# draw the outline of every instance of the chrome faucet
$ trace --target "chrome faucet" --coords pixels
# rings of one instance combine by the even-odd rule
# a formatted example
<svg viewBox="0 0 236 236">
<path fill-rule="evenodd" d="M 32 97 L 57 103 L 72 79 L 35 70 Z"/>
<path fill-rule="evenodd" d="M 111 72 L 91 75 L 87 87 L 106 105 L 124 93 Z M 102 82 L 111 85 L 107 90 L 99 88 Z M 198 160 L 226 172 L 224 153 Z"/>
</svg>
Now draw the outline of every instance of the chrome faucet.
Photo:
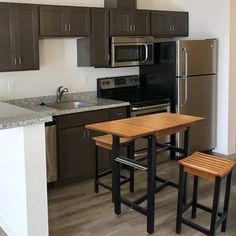
<svg viewBox="0 0 236 236">
<path fill-rule="evenodd" d="M 61 102 L 62 96 L 63 94 L 68 92 L 69 91 L 68 88 L 64 88 L 63 90 L 63 86 L 62 86 L 58 87 L 58 88 L 56 92 L 56 102 Z"/>
</svg>

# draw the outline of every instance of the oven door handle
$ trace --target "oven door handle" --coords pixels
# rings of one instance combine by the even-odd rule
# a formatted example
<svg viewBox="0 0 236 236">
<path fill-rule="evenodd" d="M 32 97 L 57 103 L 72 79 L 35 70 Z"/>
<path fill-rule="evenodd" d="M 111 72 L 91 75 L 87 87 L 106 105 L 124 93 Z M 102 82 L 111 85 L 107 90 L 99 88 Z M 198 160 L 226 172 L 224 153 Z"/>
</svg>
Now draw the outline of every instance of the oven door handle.
<svg viewBox="0 0 236 236">
<path fill-rule="evenodd" d="M 149 106 L 139 107 L 133 107 L 131 108 L 133 112 L 134 111 L 140 111 L 150 109 L 161 108 L 169 106 L 168 107 L 171 105 L 168 103 L 164 104 L 156 105 Z"/>
</svg>

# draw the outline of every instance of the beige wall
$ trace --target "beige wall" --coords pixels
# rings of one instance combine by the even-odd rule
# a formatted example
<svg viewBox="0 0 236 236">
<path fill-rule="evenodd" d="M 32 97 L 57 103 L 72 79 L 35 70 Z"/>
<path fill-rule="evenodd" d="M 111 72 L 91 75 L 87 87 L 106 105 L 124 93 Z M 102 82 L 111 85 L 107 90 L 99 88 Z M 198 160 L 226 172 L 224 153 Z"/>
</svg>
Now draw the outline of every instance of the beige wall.
<svg viewBox="0 0 236 236">
<path fill-rule="evenodd" d="M 229 67 L 230 71 L 229 90 L 229 140 L 230 144 L 228 144 L 232 147 L 236 147 L 236 96 L 236 2 L 235 0 L 231 0 L 230 3 L 230 62 Z"/>
</svg>

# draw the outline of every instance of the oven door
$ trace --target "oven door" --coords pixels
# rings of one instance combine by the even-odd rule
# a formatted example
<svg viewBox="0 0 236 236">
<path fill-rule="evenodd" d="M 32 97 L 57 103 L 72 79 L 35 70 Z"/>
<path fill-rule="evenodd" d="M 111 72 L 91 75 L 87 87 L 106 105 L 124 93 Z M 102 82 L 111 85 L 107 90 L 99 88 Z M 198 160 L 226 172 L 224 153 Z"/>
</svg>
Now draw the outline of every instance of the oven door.
<svg viewBox="0 0 236 236">
<path fill-rule="evenodd" d="M 160 113 L 165 112 L 170 112 L 170 103 L 166 103 L 166 104 L 155 105 L 139 107 L 132 106 L 131 109 L 131 117 L 135 117 L 145 115 Z M 147 155 L 147 139 L 140 138 L 135 141 L 135 158 L 136 160 L 140 160 L 144 159 Z M 159 153 L 157 156 L 157 163 L 159 163 L 167 161 L 170 159 L 170 152 L 168 151 L 164 151 L 166 152 Z M 156 140 L 161 143 L 165 143 L 170 142 L 170 136 L 167 136 L 167 137 Z"/>
<path fill-rule="evenodd" d="M 149 65 L 154 63 L 154 59 L 153 54 L 154 44 L 152 43 L 113 43 L 112 46 L 112 55 L 111 66 L 114 67 L 137 66 L 142 65 Z"/>
</svg>

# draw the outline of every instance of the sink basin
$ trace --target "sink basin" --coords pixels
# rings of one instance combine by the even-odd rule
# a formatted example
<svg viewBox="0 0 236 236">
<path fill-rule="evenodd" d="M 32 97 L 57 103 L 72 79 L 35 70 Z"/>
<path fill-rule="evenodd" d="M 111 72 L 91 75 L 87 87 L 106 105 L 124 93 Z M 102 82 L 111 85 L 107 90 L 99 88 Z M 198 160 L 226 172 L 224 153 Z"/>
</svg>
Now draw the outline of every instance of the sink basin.
<svg viewBox="0 0 236 236">
<path fill-rule="evenodd" d="M 93 105 L 85 102 L 79 101 L 70 101 L 68 102 L 58 102 L 51 104 L 48 105 L 48 107 L 52 107 L 53 108 L 62 110 L 71 109 L 77 109 L 83 107 L 89 106 Z"/>
</svg>

